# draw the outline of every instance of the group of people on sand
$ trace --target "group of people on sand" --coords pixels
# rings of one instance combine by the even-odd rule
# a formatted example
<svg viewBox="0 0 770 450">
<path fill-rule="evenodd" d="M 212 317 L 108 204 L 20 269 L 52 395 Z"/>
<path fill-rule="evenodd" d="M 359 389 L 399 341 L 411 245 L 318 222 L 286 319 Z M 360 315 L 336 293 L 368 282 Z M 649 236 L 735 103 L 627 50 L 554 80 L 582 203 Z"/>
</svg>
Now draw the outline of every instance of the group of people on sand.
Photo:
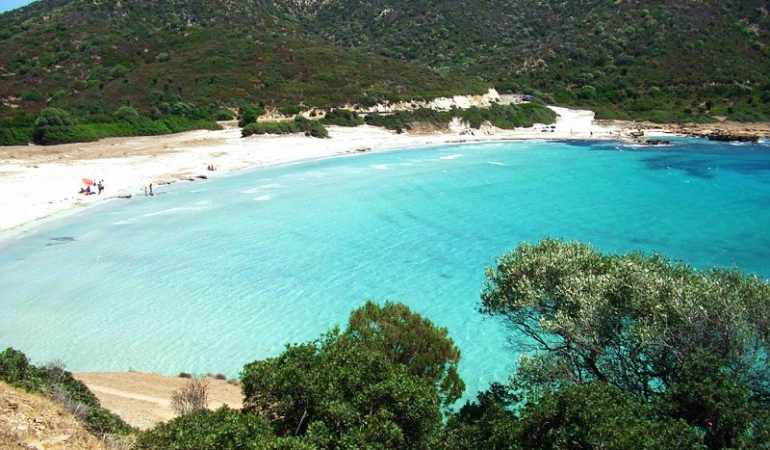
<svg viewBox="0 0 770 450">
<path fill-rule="evenodd" d="M 96 182 L 96 189 L 92 191 L 92 184 L 87 184 L 85 188 L 80 189 L 79 193 L 87 196 L 96 194 L 101 195 L 104 190 L 104 181 L 103 179 Z"/>
<path fill-rule="evenodd" d="M 207 170 L 210 171 L 215 171 L 216 169 L 216 168 L 213 164 L 209 164 L 207 167 Z"/>
</svg>

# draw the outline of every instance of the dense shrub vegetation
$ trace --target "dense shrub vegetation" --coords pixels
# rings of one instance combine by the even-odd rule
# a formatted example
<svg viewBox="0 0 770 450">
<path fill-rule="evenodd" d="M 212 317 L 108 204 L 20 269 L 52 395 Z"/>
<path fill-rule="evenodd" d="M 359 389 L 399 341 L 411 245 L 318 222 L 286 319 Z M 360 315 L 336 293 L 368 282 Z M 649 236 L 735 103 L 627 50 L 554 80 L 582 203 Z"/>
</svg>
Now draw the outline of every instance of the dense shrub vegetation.
<svg viewBox="0 0 770 450">
<path fill-rule="evenodd" d="M 300 21 L 304 28 L 338 45 L 367 49 L 390 57 L 429 65 L 440 71 L 479 76 L 503 92 L 537 93 L 558 103 L 596 108 L 602 117 L 647 119 L 660 122 L 707 121 L 716 116 L 725 116 L 737 120 L 769 120 L 770 105 L 767 101 L 770 75 L 767 69 L 770 58 L 770 17 L 766 3 L 760 0 L 700 1 L 670 3 L 662 0 L 610 2 L 558 2 L 495 0 L 424 2 L 385 0 L 375 5 L 351 0 L 337 0 L 320 4 L 282 3 L 284 13 Z"/>
<path fill-rule="evenodd" d="M 299 109 L 335 107 L 344 104 L 372 105 L 377 102 L 484 92 L 491 85 L 503 92 L 531 93 L 560 104 L 592 107 L 605 118 L 632 118 L 659 121 L 709 121 L 722 116 L 738 120 L 767 120 L 770 115 L 770 14 L 763 0 L 704 0 L 672 3 L 661 0 L 612 2 L 544 2 L 533 0 L 450 0 L 439 2 L 384 0 L 375 4 L 350 0 L 319 2 L 276 2 L 260 0 L 240 0 L 223 4 L 198 0 L 106 2 L 42 0 L 22 9 L 0 15 L 0 117 L 22 111 L 35 114 L 46 107 L 60 107 L 78 116 L 111 112 L 122 105 L 130 105 L 146 116 L 162 103 L 184 102 L 235 106 L 260 103 L 277 107 L 291 116 Z M 21 131 L 4 132 L 6 141 L 18 141 Z"/>
<path fill-rule="evenodd" d="M 56 364 L 50 364 L 46 366 L 37 366 L 30 364 L 26 356 L 22 352 L 9 348 L 0 353 L 0 380 L 16 387 L 32 392 L 42 393 L 59 401 L 65 406 L 77 417 L 83 420 L 84 424 L 90 431 L 99 436 L 109 434 L 127 434 L 133 430 L 116 415 L 102 408 L 98 400 L 83 383 L 73 378 L 71 373 L 66 371 L 60 366 Z"/>
<path fill-rule="evenodd" d="M 321 118 L 321 123 L 325 125 L 335 125 L 340 126 L 353 127 L 364 124 L 364 121 L 356 112 L 343 109 L 337 109 L 335 108 L 328 112 L 322 120 Z"/>
<path fill-rule="evenodd" d="M 252 135 L 275 134 L 288 134 L 303 133 L 308 136 L 319 138 L 324 138 L 328 137 L 328 132 L 324 126 L 318 121 L 314 121 L 308 120 L 298 115 L 294 120 L 290 121 L 260 122 L 251 123 L 245 126 L 242 130 L 242 136 L 247 137 Z"/>
<path fill-rule="evenodd" d="M 483 123 L 488 122 L 499 128 L 506 129 L 513 129 L 517 127 L 529 127 L 536 123 L 550 124 L 555 121 L 556 116 L 553 111 L 542 105 L 534 103 L 517 105 L 504 105 L 494 104 L 487 108 L 471 107 L 467 109 L 454 109 L 450 111 L 437 111 L 425 108 L 420 108 L 413 111 L 402 111 L 386 114 L 373 113 L 365 117 L 366 124 L 383 127 L 400 132 L 411 129 L 413 124 L 418 123 L 430 124 L 442 128 L 448 126 L 454 117 L 466 123 L 472 128 L 478 129 Z"/>
<path fill-rule="evenodd" d="M 46 107 L 60 107 L 77 116 L 111 112 L 123 105 L 130 105 L 145 115 L 162 103 L 188 102 L 201 105 L 216 104 L 231 106 L 263 104 L 293 109 L 298 106 L 327 108 L 367 98 L 375 101 L 433 97 L 461 93 L 482 93 L 488 85 L 471 77 L 451 76 L 424 66 L 387 58 L 369 52 L 342 48 L 320 42 L 318 38 L 302 32 L 300 27 L 267 2 L 247 0 L 226 3 L 192 0 L 103 2 L 96 5 L 86 0 L 59 1 L 43 0 L 25 8 L 0 15 L 0 104 L 7 103 L 34 114 Z M 13 108 L 2 108 L 0 115 L 13 113 Z"/>
</svg>

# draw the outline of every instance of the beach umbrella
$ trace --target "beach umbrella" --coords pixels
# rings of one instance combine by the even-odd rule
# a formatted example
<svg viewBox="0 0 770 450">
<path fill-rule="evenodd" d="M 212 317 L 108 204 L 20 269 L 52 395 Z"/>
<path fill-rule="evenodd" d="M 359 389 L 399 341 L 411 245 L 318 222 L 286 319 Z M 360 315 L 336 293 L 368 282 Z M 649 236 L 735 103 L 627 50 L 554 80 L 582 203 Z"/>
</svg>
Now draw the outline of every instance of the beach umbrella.
<svg viewBox="0 0 770 450">
<path fill-rule="evenodd" d="M 85 185 L 90 186 L 95 184 L 93 180 L 92 179 L 84 178 L 82 180 Z"/>
</svg>

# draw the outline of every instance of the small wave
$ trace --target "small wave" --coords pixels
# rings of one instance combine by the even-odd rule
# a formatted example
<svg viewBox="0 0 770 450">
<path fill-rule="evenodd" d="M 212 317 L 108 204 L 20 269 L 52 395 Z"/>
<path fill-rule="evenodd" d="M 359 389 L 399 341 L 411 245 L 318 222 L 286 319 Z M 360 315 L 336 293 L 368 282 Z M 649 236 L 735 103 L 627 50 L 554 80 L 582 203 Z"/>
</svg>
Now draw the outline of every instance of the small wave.
<svg viewBox="0 0 770 450">
<path fill-rule="evenodd" d="M 464 155 L 460 154 L 451 154 L 453 155 L 449 155 L 440 157 L 440 159 L 445 160 L 452 160 L 460 158 Z"/>
<path fill-rule="evenodd" d="M 161 215 L 166 215 L 173 214 L 190 212 L 199 211 L 206 209 L 201 207 L 175 207 L 151 213 L 144 214 L 143 217 L 151 217 Z"/>
<path fill-rule="evenodd" d="M 255 201 L 266 201 L 271 200 L 272 197 L 268 194 L 267 194 L 257 197 L 254 198 Z"/>
<path fill-rule="evenodd" d="M 488 164 L 496 166 L 508 166 L 507 164 L 500 162 L 490 161 L 492 162 L 488 162 Z"/>
<path fill-rule="evenodd" d="M 127 225 L 132 223 L 131 221 L 127 220 L 120 220 L 122 221 L 117 221 L 113 222 L 113 225 Z"/>
<path fill-rule="evenodd" d="M 370 167 L 376 170 L 388 170 L 389 168 L 390 167 L 386 164 L 375 164 Z"/>
<path fill-rule="evenodd" d="M 268 189 L 275 189 L 281 187 L 283 187 L 278 183 L 271 183 L 258 186 L 257 186 L 240 192 L 243 194 L 255 194 Z"/>
</svg>

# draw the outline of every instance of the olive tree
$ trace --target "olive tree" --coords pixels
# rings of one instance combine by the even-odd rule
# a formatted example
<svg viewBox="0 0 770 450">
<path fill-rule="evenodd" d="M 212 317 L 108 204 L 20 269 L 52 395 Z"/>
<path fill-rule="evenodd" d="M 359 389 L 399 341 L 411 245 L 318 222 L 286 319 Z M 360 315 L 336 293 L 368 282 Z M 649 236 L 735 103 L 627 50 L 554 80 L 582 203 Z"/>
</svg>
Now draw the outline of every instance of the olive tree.
<svg viewBox="0 0 770 450">
<path fill-rule="evenodd" d="M 487 270 L 487 280 L 482 295 L 482 312 L 502 317 L 514 328 L 516 338 L 523 344 L 533 344 L 535 348 L 521 364 L 518 375 L 532 386 L 551 386 L 565 383 L 605 382 L 649 399 L 664 392 L 689 360 L 699 352 L 706 352 L 718 359 L 720 369 L 731 373 L 746 386 L 752 399 L 765 402 L 770 400 L 770 285 L 758 277 L 729 270 L 700 271 L 657 255 L 647 256 L 637 253 L 622 255 L 605 255 L 582 243 L 545 240 L 536 244 L 524 244 L 499 259 L 496 266 Z"/>
</svg>

